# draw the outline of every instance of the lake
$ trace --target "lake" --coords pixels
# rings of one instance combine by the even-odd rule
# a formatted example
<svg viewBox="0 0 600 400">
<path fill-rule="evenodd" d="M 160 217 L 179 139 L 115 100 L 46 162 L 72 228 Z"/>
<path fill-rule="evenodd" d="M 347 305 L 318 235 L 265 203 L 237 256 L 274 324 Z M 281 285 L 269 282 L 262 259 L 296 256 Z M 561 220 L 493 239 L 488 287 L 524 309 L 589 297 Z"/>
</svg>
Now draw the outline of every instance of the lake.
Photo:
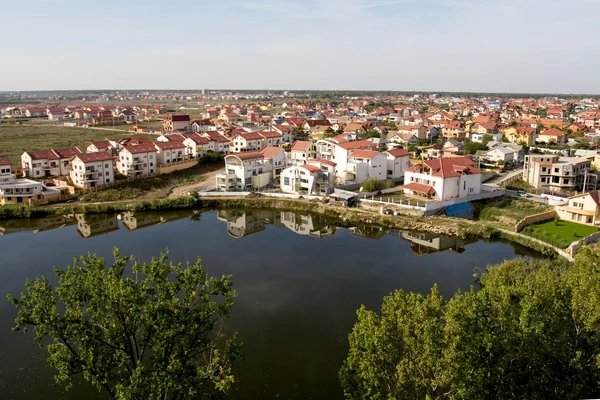
<svg viewBox="0 0 600 400">
<path fill-rule="evenodd" d="M 114 246 L 145 261 L 168 247 L 171 261 L 192 262 L 199 256 L 210 275 L 232 274 L 234 287 L 238 293 L 227 327 L 229 331 L 238 331 L 244 345 L 245 359 L 236 366 L 237 378 L 230 399 L 339 399 L 343 396 L 337 380 L 337 372 L 348 350 L 347 337 L 355 323 L 356 310 L 363 304 L 378 311 L 383 297 L 396 289 L 425 293 L 437 282 L 443 296 L 450 296 L 458 289 L 466 290 L 472 285 L 474 268 L 481 268 L 518 256 L 543 257 L 517 244 L 498 241 L 464 241 L 427 234 L 410 232 L 387 232 L 375 226 L 337 228 L 335 222 L 319 216 L 267 210 L 221 210 L 203 212 L 126 213 L 119 215 L 78 215 L 70 218 L 54 217 L 38 220 L 0 221 L 0 248 L 3 260 L 0 271 L 0 389 L 2 399 L 101 399 L 105 397 L 87 384 L 79 384 L 67 393 L 53 383 L 53 370 L 45 364 L 45 354 L 26 334 L 11 331 L 16 313 L 14 307 L 5 299 L 8 292 L 16 296 L 24 287 L 25 279 L 45 274 L 52 275 L 52 266 L 66 267 L 75 256 L 91 252 L 111 259 Z"/>
</svg>

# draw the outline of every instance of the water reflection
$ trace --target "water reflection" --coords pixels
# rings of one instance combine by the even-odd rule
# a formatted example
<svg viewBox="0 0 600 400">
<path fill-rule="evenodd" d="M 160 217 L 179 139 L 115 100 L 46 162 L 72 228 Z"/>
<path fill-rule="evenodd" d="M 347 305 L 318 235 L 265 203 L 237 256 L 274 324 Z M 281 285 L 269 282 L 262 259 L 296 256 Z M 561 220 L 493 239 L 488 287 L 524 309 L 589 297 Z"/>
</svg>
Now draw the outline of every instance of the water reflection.
<svg viewBox="0 0 600 400">
<path fill-rule="evenodd" d="M 133 231 L 157 225 L 188 218 L 195 221 L 201 220 L 202 211 L 165 211 L 163 212 L 124 212 L 120 214 L 80 214 L 48 217 L 37 219 L 29 219 L 0 221 L 0 236 L 24 232 L 36 233 L 77 224 L 77 230 L 82 238 L 89 238 L 116 231 L 123 227 L 125 231 Z M 317 238 L 326 238 L 334 235 L 339 228 L 335 225 L 338 221 L 323 216 L 287 211 L 235 209 L 231 210 L 217 210 L 216 219 L 225 224 L 227 233 L 234 238 L 240 238 L 264 231 L 268 225 L 289 230 L 297 234 Z M 398 236 L 411 243 L 410 249 L 417 255 L 424 255 L 451 250 L 459 254 L 464 252 L 468 244 L 476 242 L 476 240 L 466 240 L 428 233 L 396 230 L 388 230 L 376 225 L 359 224 L 346 229 L 350 234 L 374 240 L 379 240 L 386 236 Z M 510 243 L 517 255 L 537 257 L 537 253 L 514 243 Z"/>
</svg>

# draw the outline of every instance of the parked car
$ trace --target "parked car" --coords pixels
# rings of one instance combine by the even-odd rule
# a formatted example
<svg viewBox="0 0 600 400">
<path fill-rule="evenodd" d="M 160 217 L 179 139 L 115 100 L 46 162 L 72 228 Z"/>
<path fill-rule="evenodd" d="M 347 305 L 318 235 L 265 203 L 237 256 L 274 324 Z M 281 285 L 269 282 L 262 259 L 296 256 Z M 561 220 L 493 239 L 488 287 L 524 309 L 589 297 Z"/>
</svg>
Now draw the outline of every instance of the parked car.
<svg viewBox="0 0 600 400">
<path fill-rule="evenodd" d="M 521 197 L 527 198 L 531 196 L 526 192 L 523 190 L 518 190 L 517 193 L 518 196 Z"/>
</svg>

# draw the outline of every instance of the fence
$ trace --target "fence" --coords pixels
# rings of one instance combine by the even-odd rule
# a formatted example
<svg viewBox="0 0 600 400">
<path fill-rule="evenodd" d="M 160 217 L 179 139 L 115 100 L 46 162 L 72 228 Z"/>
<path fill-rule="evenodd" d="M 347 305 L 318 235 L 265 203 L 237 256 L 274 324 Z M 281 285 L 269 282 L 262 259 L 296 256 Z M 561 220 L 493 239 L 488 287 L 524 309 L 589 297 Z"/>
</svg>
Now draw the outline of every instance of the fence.
<svg viewBox="0 0 600 400">
<path fill-rule="evenodd" d="M 537 223 L 549 220 L 555 218 L 556 214 L 556 210 L 551 210 L 546 212 L 525 217 L 515 226 L 515 232 L 520 232 L 527 226 Z"/>
<path fill-rule="evenodd" d="M 574 257 L 578 249 L 583 245 L 598 242 L 600 239 L 600 232 L 597 232 L 581 240 L 573 242 L 567 249 L 567 252 L 571 255 L 569 256 Z"/>
<path fill-rule="evenodd" d="M 251 194 L 256 194 L 260 195 L 264 197 L 281 198 L 294 199 L 300 199 L 300 198 L 312 200 L 313 199 L 317 199 L 321 200 L 324 198 L 321 196 L 312 196 L 295 194 L 281 193 L 274 193 L 258 191 L 257 192 L 239 191 L 232 192 L 200 191 L 198 193 L 200 197 L 243 197 L 247 196 Z"/>
</svg>

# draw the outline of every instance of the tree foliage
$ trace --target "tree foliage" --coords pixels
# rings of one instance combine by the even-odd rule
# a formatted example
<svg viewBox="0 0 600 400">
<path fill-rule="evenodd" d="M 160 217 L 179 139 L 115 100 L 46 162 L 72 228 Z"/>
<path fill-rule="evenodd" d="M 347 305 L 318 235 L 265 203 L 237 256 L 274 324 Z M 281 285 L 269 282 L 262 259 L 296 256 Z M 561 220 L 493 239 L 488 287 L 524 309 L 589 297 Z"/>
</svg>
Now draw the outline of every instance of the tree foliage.
<svg viewBox="0 0 600 400">
<path fill-rule="evenodd" d="M 574 263 L 568 267 L 556 261 L 513 260 L 489 269 L 480 279 L 480 290 L 473 288 L 464 293 L 458 293 L 448 300 L 441 297 L 436 286 L 426 296 L 398 291 L 384 299 L 380 315 L 363 307 L 358 310 L 358 321 L 349 337 L 350 347 L 349 354 L 340 371 L 340 380 L 346 396 L 352 399 L 522 399 L 572 399 L 598 397 L 600 390 L 600 250 L 588 247 L 580 250 Z"/>
<path fill-rule="evenodd" d="M 227 338 L 223 331 L 223 319 L 228 317 L 235 293 L 232 288 L 231 277 L 209 278 L 203 269 L 199 259 L 195 264 L 184 266 L 167 262 L 167 252 L 147 263 L 136 262 L 132 256 L 121 256 L 114 250 L 114 264 L 107 266 L 103 258 L 92 255 L 75 258 L 73 264 L 65 270 L 54 268 L 58 283 L 54 286 L 46 276 L 26 281 L 26 290 L 18 299 L 8 295 L 18 310 L 15 330 L 34 328 L 36 342 L 48 350 L 48 363 L 58 370 L 54 379 L 70 388 L 72 376 L 81 373 L 85 379 L 108 393 L 114 399 L 187 399 L 224 394 L 234 382 L 232 363 L 241 356 L 241 346 L 234 336 Z"/>
</svg>

